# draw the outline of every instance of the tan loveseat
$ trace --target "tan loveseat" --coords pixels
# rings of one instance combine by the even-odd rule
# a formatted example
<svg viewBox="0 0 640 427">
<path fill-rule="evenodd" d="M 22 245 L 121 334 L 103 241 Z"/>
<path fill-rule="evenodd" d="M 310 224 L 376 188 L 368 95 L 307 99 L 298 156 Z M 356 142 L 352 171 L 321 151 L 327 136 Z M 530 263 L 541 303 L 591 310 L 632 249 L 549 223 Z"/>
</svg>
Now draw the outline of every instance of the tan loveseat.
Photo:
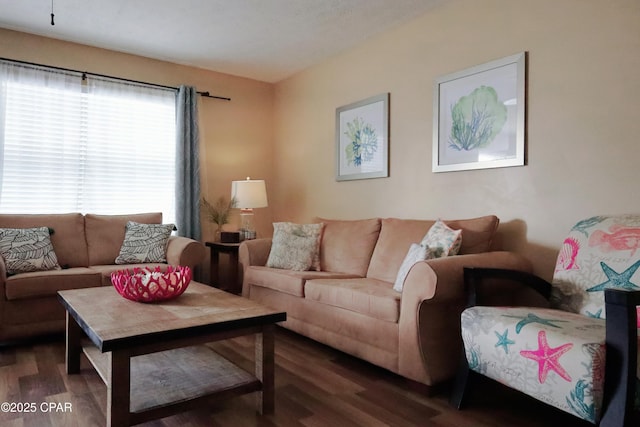
<svg viewBox="0 0 640 427">
<path fill-rule="evenodd" d="M 489 252 L 499 220 L 494 215 L 468 220 L 445 221 L 452 229 L 463 229 L 460 255 L 419 262 L 412 267 L 407 276 L 401 293 L 392 290 L 397 273 L 411 244 L 419 242 L 435 222 L 426 220 L 376 219 L 348 221 L 318 220 L 325 223 L 320 250 L 321 271 L 292 271 L 265 267 L 271 247 L 271 239 L 260 239 L 243 242 L 240 247 L 240 260 L 243 270 L 243 296 L 287 312 L 287 320 L 282 326 L 421 383 L 433 385 L 453 377 L 457 368 L 462 347 L 460 335 L 460 315 L 466 303 L 463 282 L 463 266 L 503 267 L 530 271 L 531 265 L 525 258 L 513 253 L 501 251 Z"/>
<path fill-rule="evenodd" d="M 57 291 L 71 289 L 111 285 L 110 274 L 116 270 L 141 266 L 168 265 L 158 264 L 115 265 L 115 260 L 118 255 L 125 236 L 125 225 L 129 220 L 141 223 L 162 223 L 162 213 L 126 215 L 101 215 L 71 213 L 44 215 L 18 215 L 6 214 L 0 215 L 0 228 L 15 228 L 48 227 L 54 230 L 51 239 L 55 254 L 62 269 L 38 272 L 20 273 L 7 277 L 4 261 L 0 256 L 0 341 L 62 331 L 65 324 L 65 313 L 57 297 Z M 206 254 L 206 249 L 202 243 L 183 237 L 171 236 L 167 248 L 167 263 L 173 265 L 184 265 L 192 267 L 201 262 Z"/>
</svg>

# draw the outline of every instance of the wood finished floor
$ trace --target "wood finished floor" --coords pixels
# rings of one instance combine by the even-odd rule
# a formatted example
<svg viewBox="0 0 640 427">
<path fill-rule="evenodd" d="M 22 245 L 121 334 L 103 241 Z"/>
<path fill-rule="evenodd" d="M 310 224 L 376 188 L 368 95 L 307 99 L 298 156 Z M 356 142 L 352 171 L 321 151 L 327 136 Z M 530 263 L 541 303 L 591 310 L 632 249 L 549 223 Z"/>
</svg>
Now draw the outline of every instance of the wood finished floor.
<svg viewBox="0 0 640 427">
<path fill-rule="evenodd" d="M 504 427 L 540 427 L 544 426 L 583 427 L 591 425 L 492 383 L 482 384 L 472 396 L 468 410 L 456 411 L 447 405 L 448 393 L 446 388 L 427 394 L 416 385 L 384 370 L 278 327 L 276 334 L 276 410 L 274 415 L 260 416 L 256 414 L 253 394 L 214 403 L 209 407 L 142 424 L 147 427 L 244 426 L 360 426 L 373 427 L 377 426 Z M 106 387 L 84 357 L 80 375 L 65 375 L 63 336 L 37 342 L 0 347 L 0 402 L 35 402 L 39 409 L 34 413 L 0 413 L 0 427 L 45 427 L 49 426 L 82 427 L 105 425 Z M 223 355 L 248 370 L 252 370 L 253 340 L 248 336 L 209 345 Z M 43 412 L 39 408 L 42 402 L 71 403 L 72 412 Z"/>
</svg>

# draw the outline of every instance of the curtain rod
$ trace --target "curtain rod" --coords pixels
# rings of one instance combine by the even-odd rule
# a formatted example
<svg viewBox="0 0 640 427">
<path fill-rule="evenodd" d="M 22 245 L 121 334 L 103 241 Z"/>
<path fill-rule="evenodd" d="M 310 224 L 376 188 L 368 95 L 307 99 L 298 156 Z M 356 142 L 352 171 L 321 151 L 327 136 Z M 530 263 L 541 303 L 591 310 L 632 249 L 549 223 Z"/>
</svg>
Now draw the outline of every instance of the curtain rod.
<svg viewBox="0 0 640 427">
<path fill-rule="evenodd" d="M 112 76 L 84 71 L 77 70 L 66 68 L 46 65 L 0 57 L 0 60 L 26 65 L 48 68 L 56 70 L 77 73 L 81 74 L 84 81 L 87 75 L 123 81 L 133 83 L 167 89 L 177 91 L 176 87 L 158 84 L 135 80 Z M 231 98 L 213 95 L 212 95 L 207 91 L 197 91 L 198 94 L 204 97 L 228 101 L 231 101 Z"/>
</svg>

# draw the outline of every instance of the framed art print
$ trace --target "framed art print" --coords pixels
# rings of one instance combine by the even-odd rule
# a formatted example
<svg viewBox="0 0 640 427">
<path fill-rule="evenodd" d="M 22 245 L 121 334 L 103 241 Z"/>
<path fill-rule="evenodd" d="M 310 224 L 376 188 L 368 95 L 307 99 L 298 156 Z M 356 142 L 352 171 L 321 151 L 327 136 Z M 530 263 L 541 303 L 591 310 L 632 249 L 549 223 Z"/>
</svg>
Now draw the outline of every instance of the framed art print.
<svg viewBox="0 0 640 427">
<path fill-rule="evenodd" d="M 432 172 L 443 172 L 525 165 L 525 80 L 526 52 L 518 54 L 444 76 L 436 79 L 434 90 L 433 151 Z"/>
<path fill-rule="evenodd" d="M 336 109 L 336 180 L 341 181 L 373 178 L 388 177 L 388 149 L 389 92 L 354 103 L 340 107 Z"/>
</svg>

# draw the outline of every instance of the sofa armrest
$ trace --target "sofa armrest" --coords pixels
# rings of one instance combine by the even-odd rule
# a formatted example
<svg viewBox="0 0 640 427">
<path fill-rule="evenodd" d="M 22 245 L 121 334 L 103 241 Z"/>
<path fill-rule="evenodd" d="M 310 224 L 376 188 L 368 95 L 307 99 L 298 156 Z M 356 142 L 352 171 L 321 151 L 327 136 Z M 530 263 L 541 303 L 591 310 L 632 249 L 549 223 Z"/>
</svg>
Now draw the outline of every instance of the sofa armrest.
<svg viewBox="0 0 640 427">
<path fill-rule="evenodd" d="M 167 248 L 167 263 L 171 265 L 178 266 L 176 265 L 188 266 L 192 269 L 199 264 L 205 259 L 207 251 L 204 245 L 200 242 L 186 237 L 178 236 L 170 236 Z"/>
<path fill-rule="evenodd" d="M 522 291 L 522 286 L 528 287 L 542 296 L 545 300 L 549 300 L 552 289 L 551 283 L 527 271 L 499 268 L 474 267 L 464 266 L 464 274 L 465 288 L 467 295 L 467 307 L 479 305 L 490 305 L 491 298 L 499 301 L 497 305 L 504 305 L 500 300 L 504 298 L 504 294 L 512 293 Z M 516 288 L 506 288 L 489 283 L 486 287 L 485 283 L 489 279 L 502 279 Z"/>
<path fill-rule="evenodd" d="M 6 280 L 7 276 L 6 265 L 3 258 L 0 255 L 0 281 L 4 282 Z"/>
<path fill-rule="evenodd" d="M 410 270 L 405 280 L 402 293 L 399 323 L 399 370 L 404 375 L 410 373 L 410 377 L 423 376 L 427 384 L 434 384 L 451 378 L 455 375 L 462 345 L 460 330 L 460 315 L 466 306 L 467 298 L 464 282 L 464 267 L 506 268 L 531 272 L 532 267 L 530 261 L 517 253 L 502 251 L 475 254 L 461 255 L 424 261 L 415 264 Z"/>
<path fill-rule="evenodd" d="M 5 293 L 7 276 L 6 266 L 3 258 L 0 255 L 0 301 L 6 299 L 6 291 Z M 1 311 L 0 314 L 1 315 Z"/>
<path fill-rule="evenodd" d="M 270 253 L 272 238 L 259 238 L 261 239 L 246 240 L 241 243 L 239 249 L 239 262 L 243 270 L 252 265 L 262 266 L 266 265 Z"/>
<path fill-rule="evenodd" d="M 245 240 L 240 244 L 239 251 L 239 270 L 240 280 L 243 284 L 242 289 L 242 295 L 248 298 L 248 290 L 244 283 L 245 271 L 250 266 L 265 266 L 267 262 L 270 253 L 272 240 L 271 238 L 261 238 L 259 239 Z"/>
</svg>

